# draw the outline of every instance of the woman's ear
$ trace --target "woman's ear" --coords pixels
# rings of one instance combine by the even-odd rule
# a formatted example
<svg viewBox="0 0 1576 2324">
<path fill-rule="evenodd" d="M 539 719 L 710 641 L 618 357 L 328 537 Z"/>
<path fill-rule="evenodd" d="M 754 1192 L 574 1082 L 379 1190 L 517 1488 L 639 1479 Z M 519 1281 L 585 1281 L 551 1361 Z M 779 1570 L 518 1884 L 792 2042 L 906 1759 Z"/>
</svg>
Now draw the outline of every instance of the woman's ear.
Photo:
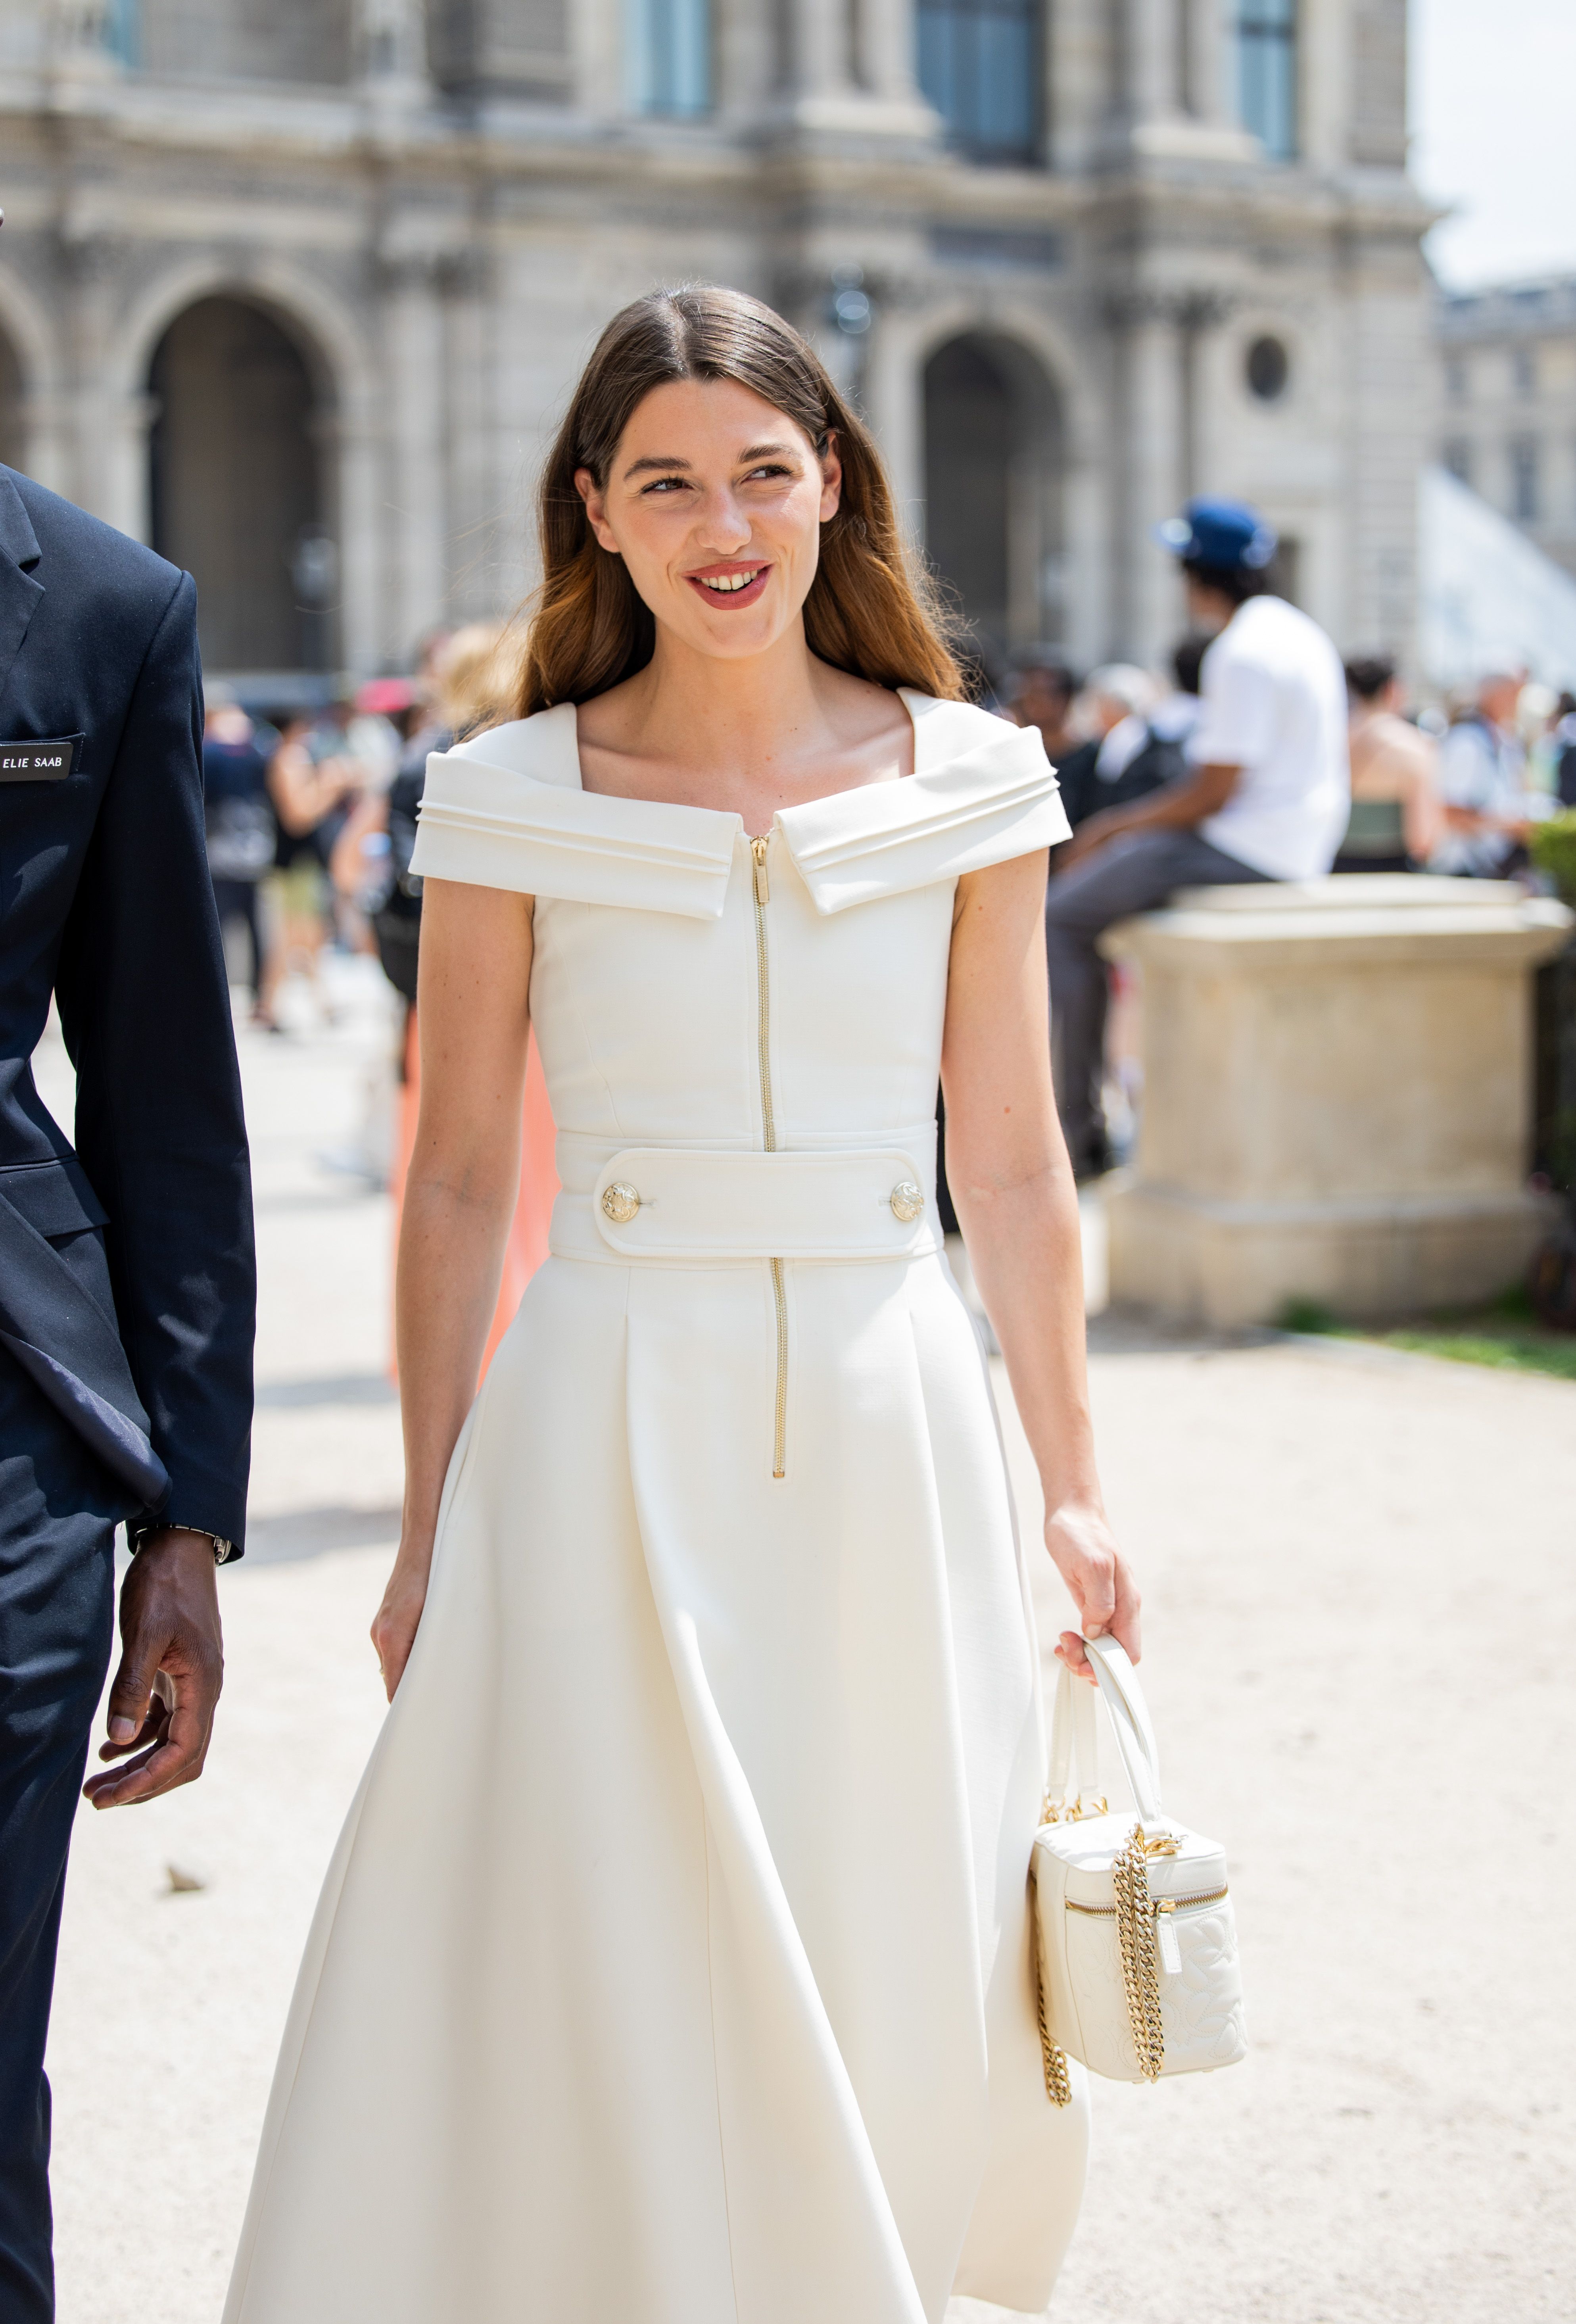
<svg viewBox="0 0 1576 2324">
<path fill-rule="evenodd" d="M 605 495 L 588 469 L 579 468 L 575 472 L 574 483 L 585 506 L 588 522 L 598 543 L 614 556 L 620 553 L 617 541 L 606 521 L 605 511 Z"/>
<path fill-rule="evenodd" d="M 823 487 L 819 513 L 821 523 L 826 523 L 837 512 L 841 501 L 843 469 L 837 448 L 836 430 L 829 431 L 825 451 L 820 456 Z"/>
</svg>

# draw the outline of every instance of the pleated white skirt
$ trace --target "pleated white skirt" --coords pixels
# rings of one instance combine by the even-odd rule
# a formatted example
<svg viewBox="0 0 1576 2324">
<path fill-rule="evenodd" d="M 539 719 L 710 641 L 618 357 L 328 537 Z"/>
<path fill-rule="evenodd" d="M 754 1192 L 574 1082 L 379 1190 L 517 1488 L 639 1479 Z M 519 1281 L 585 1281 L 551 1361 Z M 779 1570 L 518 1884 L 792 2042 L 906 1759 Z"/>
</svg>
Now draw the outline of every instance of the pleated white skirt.
<svg viewBox="0 0 1576 2324">
<path fill-rule="evenodd" d="M 550 1259 L 533 1281 L 460 1440 L 447 1487 L 429 1595 L 413 1655 L 333 1858 L 290 2017 L 225 2319 L 247 2324 L 937 2324 L 954 2291 L 1030 2313 L 1043 2309 L 1075 2218 L 1083 2177 L 1086 2105 L 1055 2110 L 1044 2094 L 1029 1966 L 1026 1877 L 1044 1770 L 1035 1639 L 988 1385 L 969 1321 L 941 1259 L 791 1266 L 788 1474 L 770 1480 L 772 1290 L 766 1265 L 650 1268 Z"/>
</svg>

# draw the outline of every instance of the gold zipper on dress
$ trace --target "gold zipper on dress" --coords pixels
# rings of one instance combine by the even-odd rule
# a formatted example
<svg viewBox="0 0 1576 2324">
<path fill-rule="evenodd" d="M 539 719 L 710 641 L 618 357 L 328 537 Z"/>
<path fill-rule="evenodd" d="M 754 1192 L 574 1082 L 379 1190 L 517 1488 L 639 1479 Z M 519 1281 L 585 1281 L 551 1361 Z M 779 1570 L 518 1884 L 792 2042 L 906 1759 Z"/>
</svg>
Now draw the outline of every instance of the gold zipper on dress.
<svg viewBox="0 0 1576 2324">
<path fill-rule="evenodd" d="M 758 1045 L 764 1144 L 767 1152 L 777 1150 L 770 1050 L 770 976 L 765 909 L 770 899 L 767 862 L 769 838 L 763 835 L 751 839 L 757 950 Z M 785 1478 L 785 1466 L 788 1341 L 784 1261 L 775 1257 L 769 1260 L 776 1315 L 776 1379 L 772 1475 L 775 1480 Z"/>
</svg>

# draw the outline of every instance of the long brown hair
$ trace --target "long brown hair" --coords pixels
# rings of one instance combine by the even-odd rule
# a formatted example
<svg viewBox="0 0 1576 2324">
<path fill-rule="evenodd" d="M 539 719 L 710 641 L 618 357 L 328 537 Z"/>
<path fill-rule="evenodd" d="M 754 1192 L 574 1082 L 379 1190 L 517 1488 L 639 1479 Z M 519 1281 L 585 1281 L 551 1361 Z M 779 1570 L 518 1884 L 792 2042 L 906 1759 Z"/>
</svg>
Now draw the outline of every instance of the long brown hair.
<svg viewBox="0 0 1576 2324">
<path fill-rule="evenodd" d="M 645 668 L 654 650 L 655 625 L 621 558 L 603 549 L 591 529 L 574 477 L 584 467 L 604 486 L 629 419 L 649 391 L 673 381 L 730 380 L 750 388 L 796 423 L 822 456 L 834 434 L 843 475 L 840 507 L 822 529 L 818 567 L 803 610 L 809 650 L 830 665 L 884 687 L 907 686 L 942 698 L 960 698 L 965 691 L 928 576 L 908 555 L 877 446 L 804 338 L 767 306 L 733 290 L 703 284 L 655 291 L 624 308 L 606 327 L 583 374 L 542 474 L 538 501 L 543 577 L 530 619 L 517 715 L 592 698 Z"/>
</svg>

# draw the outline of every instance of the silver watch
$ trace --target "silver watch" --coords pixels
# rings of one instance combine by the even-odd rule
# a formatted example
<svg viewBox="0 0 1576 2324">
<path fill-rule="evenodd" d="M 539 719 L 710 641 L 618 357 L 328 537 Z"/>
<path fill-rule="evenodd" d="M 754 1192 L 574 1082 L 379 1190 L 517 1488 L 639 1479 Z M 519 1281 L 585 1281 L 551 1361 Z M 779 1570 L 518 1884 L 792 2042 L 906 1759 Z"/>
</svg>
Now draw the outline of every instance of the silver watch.
<svg viewBox="0 0 1576 2324">
<path fill-rule="evenodd" d="M 221 1566 L 237 1555 L 235 1545 L 232 1541 L 199 1527 L 171 1524 L 156 1519 L 146 1519 L 127 1525 L 128 1546 L 133 1556 L 136 1555 L 151 1537 L 166 1531 L 179 1531 L 195 1534 L 209 1542 L 214 1553 L 216 1565 Z"/>
</svg>

